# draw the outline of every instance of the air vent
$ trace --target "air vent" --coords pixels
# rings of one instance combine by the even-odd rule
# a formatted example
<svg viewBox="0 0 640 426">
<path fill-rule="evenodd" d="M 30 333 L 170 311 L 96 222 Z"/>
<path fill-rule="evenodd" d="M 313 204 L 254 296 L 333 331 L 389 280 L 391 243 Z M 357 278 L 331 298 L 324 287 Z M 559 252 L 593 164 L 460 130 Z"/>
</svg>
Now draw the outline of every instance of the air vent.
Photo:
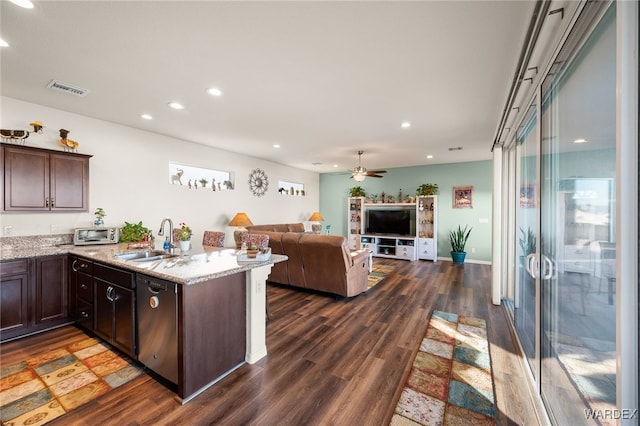
<svg viewBox="0 0 640 426">
<path fill-rule="evenodd" d="M 55 80 L 52 80 L 47 86 L 48 88 L 65 93 L 76 96 L 83 97 L 87 95 L 90 91 L 86 89 L 75 86 Z"/>
<path fill-rule="evenodd" d="M 451 147 L 447 149 L 450 151 L 459 151 L 463 149 L 463 147 Z"/>
</svg>

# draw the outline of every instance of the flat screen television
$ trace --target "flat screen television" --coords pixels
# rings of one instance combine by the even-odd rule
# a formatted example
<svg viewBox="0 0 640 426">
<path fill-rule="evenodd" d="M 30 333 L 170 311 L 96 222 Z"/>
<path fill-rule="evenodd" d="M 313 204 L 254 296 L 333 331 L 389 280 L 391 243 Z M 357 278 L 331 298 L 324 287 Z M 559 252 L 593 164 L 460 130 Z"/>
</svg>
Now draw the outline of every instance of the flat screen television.
<svg viewBox="0 0 640 426">
<path fill-rule="evenodd" d="M 365 234 L 383 234 L 401 236 L 415 236 L 416 229 L 415 220 L 415 209 L 367 209 L 365 215 Z"/>
</svg>

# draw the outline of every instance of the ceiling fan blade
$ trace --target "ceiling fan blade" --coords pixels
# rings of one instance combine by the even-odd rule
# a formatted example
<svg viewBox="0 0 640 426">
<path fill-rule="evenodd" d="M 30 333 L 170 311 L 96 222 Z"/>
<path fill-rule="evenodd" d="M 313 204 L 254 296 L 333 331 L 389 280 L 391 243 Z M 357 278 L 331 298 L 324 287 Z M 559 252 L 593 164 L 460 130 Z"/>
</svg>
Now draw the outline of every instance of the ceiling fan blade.
<svg viewBox="0 0 640 426">
<path fill-rule="evenodd" d="M 371 170 L 373 171 L 368 171 L 368 173 L 379 174 L 387 173 L 387 171 L 385 170 Z"/>
<path fill-rule="evenodd" d="M 381 178 L 385 176 L 369 173 L 368 172 L 367 177 Z"/>
</svg>

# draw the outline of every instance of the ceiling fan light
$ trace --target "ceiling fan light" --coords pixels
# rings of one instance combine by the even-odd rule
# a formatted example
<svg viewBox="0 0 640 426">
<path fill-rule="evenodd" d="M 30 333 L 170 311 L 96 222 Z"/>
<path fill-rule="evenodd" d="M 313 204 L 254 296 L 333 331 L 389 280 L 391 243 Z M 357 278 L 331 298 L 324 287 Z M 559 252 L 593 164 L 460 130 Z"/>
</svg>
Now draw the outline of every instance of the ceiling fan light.
<svg viewBox="0 0 640 426">
<path fill-rule="evenodd" d="M 366 176 L 365 174 L 354 174 L 353 177 L 354 180 L 358 182 L 361 182 L 365 180 Z"/>
</svg>

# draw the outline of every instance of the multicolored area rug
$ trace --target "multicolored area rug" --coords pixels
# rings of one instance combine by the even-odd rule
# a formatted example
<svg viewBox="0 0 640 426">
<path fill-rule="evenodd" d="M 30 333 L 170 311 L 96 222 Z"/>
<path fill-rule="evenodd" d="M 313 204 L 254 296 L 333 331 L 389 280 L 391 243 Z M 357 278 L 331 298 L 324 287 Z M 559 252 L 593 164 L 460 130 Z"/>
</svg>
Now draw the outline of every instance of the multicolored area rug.
<svg viewBox="0 0 640 426">
<path fill-rule="evenodd" d="M 411 371 L 401 395 L 390 424 L 394 426 L 407 425 L 495 425 L 497 415 L 486 326 L 486 322 L 482 319 L 459 315 L 435 310 L 432 315 L 425 335 L 413 363 Z"/>
<path fill-rule="evenodd" d="M 381 264 L 373 264 L 372 268 L 372 272 L 369 273 L 368 278 L 368 287 L 369 289 L 373 287 L 379 283 L 391 273 L 395 268 L 394 266 Z"/>
<path fill-rule="evenodd" d="M 41 425 L 72 410 L 109 391 L 122 385 L 143 374 L 143 370 L 127 359 L 120 356 L 98 340 L 87 336 L 86 339 L 72 345 L 52 350 L 45 355 L 0 368 L 0 419 L 3 425 Z"/>
</svg>

